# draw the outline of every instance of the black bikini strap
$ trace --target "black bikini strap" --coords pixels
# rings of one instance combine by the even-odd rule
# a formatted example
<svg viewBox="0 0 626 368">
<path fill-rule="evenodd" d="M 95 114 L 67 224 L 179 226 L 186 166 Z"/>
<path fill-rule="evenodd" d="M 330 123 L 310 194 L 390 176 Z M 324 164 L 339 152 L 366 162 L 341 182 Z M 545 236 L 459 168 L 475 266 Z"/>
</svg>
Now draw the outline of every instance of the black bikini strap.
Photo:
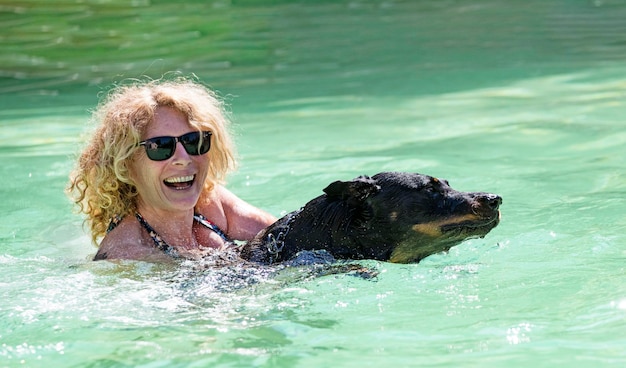
<svg viewBox="0 0 626 368">
<path fill-rule="evenodd" d="M 137 211 L 134 215 L 145 230 L 146 230 L 153 241 L 157 249 L 164 251 L 165 253 L 173 256 L 177 256 L 175 249 L 164 241 L 161 237 L 148 223 Z"/>
<path fill-rule="evenodd" d="M 107 234 L 116 228 L 123 218 L 119 215 L 115 215 L 110 221 L 106 231 Z"/>
<path fill-rule="evenodd" d="M 204 216 L 201 214 L 198 213 L 194 214 L 194 220 L 203 225 L 217 234 L 225 241 L 223 242 L 229 242 L 231 241 L 227 235 L 215 224 L 209 220 Z"/>
<path fill-rule="evenodd" d="M 174 247 L 170 246 L 142 216 L 136 211 L 135 216 L 142 227 L 146 230 L 153 241 L 156 248 L 174 257 L 179 257 Z M 227 235 L 216 225 L 201 214 L 194 214 L 194 220 L 218 234 L 225 242 L 231 242 Z M 118 225 L 122 218 L 117 216 L 112 219 L 107 232 L 111 231 Z"/>
</svg>

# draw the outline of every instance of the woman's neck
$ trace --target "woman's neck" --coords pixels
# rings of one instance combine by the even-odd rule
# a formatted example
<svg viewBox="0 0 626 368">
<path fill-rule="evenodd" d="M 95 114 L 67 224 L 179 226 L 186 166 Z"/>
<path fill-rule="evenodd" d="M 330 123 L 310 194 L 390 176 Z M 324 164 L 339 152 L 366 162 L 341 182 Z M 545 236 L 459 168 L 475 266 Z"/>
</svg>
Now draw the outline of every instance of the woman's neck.
<svg viewBox="0 0 626 368">
<path fill-rule="evenodd" d="M 137 211 L 143 218 L 158 234 L 168 245 L 177 249 L 194 249 L 198 247 L 193 225 L 194 221 L 193 217 L 194 213 L 193 209 L 186 211 L 165 211 L 153 208 L 144 207 L 140 206 Z"/>
</svg>

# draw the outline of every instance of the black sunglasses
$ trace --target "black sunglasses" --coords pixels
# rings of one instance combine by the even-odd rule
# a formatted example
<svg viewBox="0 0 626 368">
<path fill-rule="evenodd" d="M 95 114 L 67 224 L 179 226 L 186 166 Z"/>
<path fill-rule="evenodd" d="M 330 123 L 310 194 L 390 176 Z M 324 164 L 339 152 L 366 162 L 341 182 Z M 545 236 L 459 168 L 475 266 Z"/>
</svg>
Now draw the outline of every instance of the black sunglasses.
<svg viewBox="0 0 626 368">
<path fill-rule="evenodd" d="M 139 142 L 138 145 L 144 146 L 148 158 L 154 161 L 161 161 L 166 160 L 172 157 L 176 150 L 177 142 L 180 142 L 183 146 L 186 152 L 191 155 L 201 155 L 206 153 L 209 151 L 211 144 L 210 140 L 212 133 L 208 131 L 199 132 L 195 131 L 177 137 L 167 136 L 155 137 Z"/>
</svg>

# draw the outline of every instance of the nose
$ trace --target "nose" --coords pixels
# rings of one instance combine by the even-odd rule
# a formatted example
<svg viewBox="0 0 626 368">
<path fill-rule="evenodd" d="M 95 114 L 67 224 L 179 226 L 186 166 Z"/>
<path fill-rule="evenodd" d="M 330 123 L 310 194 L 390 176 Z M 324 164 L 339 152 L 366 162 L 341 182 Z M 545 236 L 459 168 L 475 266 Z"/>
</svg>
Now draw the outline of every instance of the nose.
<svg viewBox="0 0 626 368">
<path fill-rule="evenodd" d="M 485 205 L 494 210 L 499 208 L 499 207 L 502 203 L 502 199 L 503 198 L 498 195 L 489 193 L 480 193 L 482 194 L 478 195 L 476 199 L 483 205 Z"/>
<path fill-rule="evenodd" d="M 474 203 L 472 209 L 474 213 L 479 214 L 485 214 L 492 213 L 498 210 L 499 207 L 502 203 L 502 198 L 496 194 L 486 193 L 473 193 Z"/>
<path fill-rule="evenodd" d="M 173 163 L 184 164 L 191 162 L 191 158 L 180 141 L 179 141 L 177 142 L 176 143 L 176 148 L 173 155 Z"/>
</svg>

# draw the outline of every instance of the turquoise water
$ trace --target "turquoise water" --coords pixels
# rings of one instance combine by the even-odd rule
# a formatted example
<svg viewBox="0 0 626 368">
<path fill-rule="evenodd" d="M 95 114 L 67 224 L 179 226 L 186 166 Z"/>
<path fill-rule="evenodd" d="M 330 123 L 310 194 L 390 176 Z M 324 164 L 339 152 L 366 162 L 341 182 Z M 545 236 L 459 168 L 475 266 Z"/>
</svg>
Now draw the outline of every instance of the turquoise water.
<svg viewBox="0 0 626 368">
<path fill-rule="evenodd" d="M 626 1 L 286 1 L 16 1 L 0 4 L 0 266 L 0 367 L 277 367 L 462 366 L 498 367 L 623 366 L 626 362 L 626 234 L 625 198 L 626 14 Z M 63 191 L 73 160 L 88 129 L 87 120 L 100 92 L 116 81 L 142 75 L 158 76 L 172 70 L 195 74 L 227 98 L 234 116 L 241 167 L 229 180 L 229 188 L 246 200 L 279 216 L 300 207 L 332 181 L 390 170 L 422 172 L 448 179 L 457 190 L 498 192 L 504 199 L 501 224 L 484 239 L 472 240 L 411 266 L 369 261 L 362 263 L 380 272 L 376 280 L 366 280 L 350 275 L 312 276 L 312 269 L 277 269 L 207 268 L 188 262 L 176 268 L 139 263 L 89 262 L 95 251 Z"/>
</svg>

